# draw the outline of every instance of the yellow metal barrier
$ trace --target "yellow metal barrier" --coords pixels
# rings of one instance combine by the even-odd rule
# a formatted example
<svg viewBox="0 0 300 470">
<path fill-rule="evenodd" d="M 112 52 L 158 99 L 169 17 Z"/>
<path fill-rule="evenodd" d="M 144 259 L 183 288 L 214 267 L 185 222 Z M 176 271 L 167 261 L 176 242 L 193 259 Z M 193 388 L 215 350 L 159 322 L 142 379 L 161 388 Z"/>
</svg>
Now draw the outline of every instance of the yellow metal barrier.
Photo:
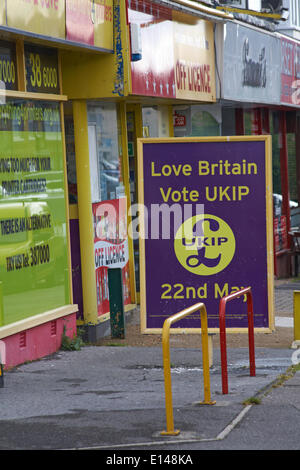
<svg viewBox="0 0 300 470">
<path fill-rule="evenodd" d="M 202 358 L 203 364 L 204 396 L 204 400 L 198 404 L 211 405 L 215 404 L 215 401 L 211 401 L 210 388 L 209 357 L 207 315 L 206 308 L 203 303 L 198 303 L 181 311 L 171 316 L 165 320 L 162 331 L 163 364 L 164 370 L 165 394 L 166 418 L 167 430 L 161 432 L 161 435 L 177 435 L 181 432 L 174 429 L 173 409 L 172 400 L 171 372 L 170 359 L 170 328 L 172 324 L 199 310 L 201 315 Z"/>
</svg>

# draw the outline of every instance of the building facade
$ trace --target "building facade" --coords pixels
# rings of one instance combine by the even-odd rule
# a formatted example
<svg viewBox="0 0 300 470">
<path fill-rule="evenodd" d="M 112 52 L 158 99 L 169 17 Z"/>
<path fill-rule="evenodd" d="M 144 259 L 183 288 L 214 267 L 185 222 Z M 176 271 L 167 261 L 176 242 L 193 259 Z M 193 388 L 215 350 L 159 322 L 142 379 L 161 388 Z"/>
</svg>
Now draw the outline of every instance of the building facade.
<svg viewBox="0 0 300 470">
<path fill-rule="evenodd" d="M 57 0 L 49 2 L 16 0 L 1 3 L 0 14 L 1 53 L 0 77 L 1 83 L 0 126 L 1 154 L 0 158 L 1 190 L 0 198 L 1 256 L 0 322 L 1 362 L 8 368 L 29 360 L 33 360 L 54 352 L 59 348 L 64 335 L 70 338 L 76 337 L 78 305 L 74 303 L 73 296 L 66 152 L 65 115 L 64 105 L 69 101 L 63 93 L 62 70 L 61 64 L 64 51 L 77 50 L 92 51 L 106 55 L 113 55 L 112 2 L 99 2 L 91 18 L 85 7 L 80 9 L 78 2 Z M 86 28 L 80 33 L 78 26 L 87 16 Z"/>
<path fill-rule="evenodd" d="M 262 19 L 256 15 L 265 10 L 262 2 L 253 13 L 231 11 L 227 2 L 216 7 L 209 3 L 186 0 L 64 0 L 42 1 L 6 0 L 0 8 L 1 55 L 0 60 L 0 137 L 1 141 L 0 172 L 1 177 L 0 218 L 2 254 L 0 288 L 0 339 L 5 346 L 7 367 L 54 352 L 60 346 L 62 334 L 72 337 L 80 324 L 86 327 L 89 339 L 97 339 L 110 333 L 109 269 L 119 269 L 122 282 L 122 299 L 126 312 L 134 309 L 139 302 L 139 239 L 129 236 L 138 216 L 137 138 L 142 137 L 170 137 L 257 134 L 271 133 L 273 140 L 274 256 L 275 273 L 280 277 L 291 274 L 291 228 L 298 225 L 299 177 L 299 56 L 297 2 L 289 6 L 292 16 L 288 23 L 274 23 L 273 13 Z M 278 20 L 286 6 L 281 3 L 273 12 Z M 295 22 L 295 29 L 290 33 L 291 20 Z"/>
<path fill-rule="evenodd" d="M 173 116 L 173 106 L 177 103 L 216 103 L 214 31 L 215 24 L 227 18 L 228 14 L 192 2 L 159 2 L 144 0 L 132 0 L 127 2 L 114 2 L 113 16 L 115 44 L 113 56 L 87 55 L 74 51 L 65 53 L 63 60 L 63 85 L 70 104 L 70 129 L 73 129 L 73 170 L 69 167 L 74 178 L 77 173 L 76 181 L 69 181 L 75 191 L 70 201 L 73 247 L 78 264 L 73 268 L 82 275 L 78 278 L 82 284 L 81 289 L 76 289 L 76 293 L 82 292 L 82 299 L 75 299 L 81 307 L 83 324 L 88 322 L 95 338 L 109 334 L 109 304 L 107 287 L 108 271 L 114 267 L 121 268 L 123 277 L 123 295 L 125 311 L 133 309 L 139 301 L 139 247 L 137 238 L 118 238 L 113 227 L 120 228 L 123 224 L 121 215 L 126 211 L 120 201 L 126 201 L 127 215 L 127 225 L 134 224 L 138 212 L 137 139 L 141 137 L 168 137 L 174 135 Z M 116 255 L 112 261 L 109 252 L 114 249 L 125 254 L 122 260 Z M 67 148 L 67 161 L 72 157 Z"/>
</svg>

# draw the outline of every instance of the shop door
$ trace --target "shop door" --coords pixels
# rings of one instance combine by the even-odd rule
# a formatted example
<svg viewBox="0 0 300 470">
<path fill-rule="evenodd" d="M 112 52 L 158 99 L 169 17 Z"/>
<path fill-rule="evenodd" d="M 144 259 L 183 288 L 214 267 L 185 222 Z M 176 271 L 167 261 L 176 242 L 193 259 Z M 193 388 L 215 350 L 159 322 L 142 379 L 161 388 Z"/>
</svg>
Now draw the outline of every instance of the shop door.
<svg viewBox="0 0 300 470">
<path fill-rule="evenodd" d="M 126 220 L 127 216 L 127 201 L 125 196 L 121 166 L 121 160 L 122 150 L 121 145 L 122 139 L 117 106 L 112 103 L 90 102 L 88 106 L 88 132 L 89 152 L 90 180 L 93 222 L 95 265 L 98 316 L 103 322 L 109 314 L 108 269 L 121 269 L 123 289 L 123 298 L 125 309 L 130 308 L 132 301 L 130 278 L 129 254 Z"/>
<path fill-rule="evenodd" d="M 89 153 L 90 167 L 90 171 L 91 175 L 96 175 L 96 177 L 91 179 L 91 193 L 92 201 L 98 201 L 99 199 L 100 191 L 98 166 L 97 153 L 96 125 L 92 124 L 88 124 L 88 129 Z"/>
</svg>

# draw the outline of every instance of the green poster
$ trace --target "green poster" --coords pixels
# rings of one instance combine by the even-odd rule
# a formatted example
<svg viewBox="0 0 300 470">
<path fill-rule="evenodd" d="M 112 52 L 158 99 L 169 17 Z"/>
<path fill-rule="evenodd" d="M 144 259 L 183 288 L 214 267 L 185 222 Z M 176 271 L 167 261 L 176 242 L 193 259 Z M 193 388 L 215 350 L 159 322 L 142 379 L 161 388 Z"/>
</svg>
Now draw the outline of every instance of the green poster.
<svg viewBox="0 0 300 470">
<path fill-rule="evenodd" d="M 0 327 L 70 303 L 66 214 L 64 176 L 64 160 L 59 107 L 58 103 L 34 101 L 12 100 L 0 106 L 0 320 Z"/>
</svg>

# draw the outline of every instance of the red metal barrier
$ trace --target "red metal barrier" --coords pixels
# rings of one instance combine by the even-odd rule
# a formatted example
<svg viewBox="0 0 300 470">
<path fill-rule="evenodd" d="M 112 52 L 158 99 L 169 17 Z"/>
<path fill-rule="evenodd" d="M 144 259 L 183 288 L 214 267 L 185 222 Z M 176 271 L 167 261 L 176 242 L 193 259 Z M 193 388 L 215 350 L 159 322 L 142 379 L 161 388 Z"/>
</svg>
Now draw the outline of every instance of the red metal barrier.
<svg viewBox="0 0 300 470">
<path fill-rule="evenodd" d="M 253 307 L 253 301 L 252 297 L 251 286 L 240 290 L 234 293 L 224 297 L 220 299 L 219 310 L 219 317 L 220 339 L 221 364 L 222 374 L 222 394 L 228 394 L 228 385 L 227 362 L 226 334 L 225 315 L 226 305 L 228 301 L 238 298 L 243 295 L 247 295 L 248 324 L 249 357 L 250 369 L 250 376 L 255 376 L 255 364 L 254 341 L 254 330 Z"/>
</svg>

